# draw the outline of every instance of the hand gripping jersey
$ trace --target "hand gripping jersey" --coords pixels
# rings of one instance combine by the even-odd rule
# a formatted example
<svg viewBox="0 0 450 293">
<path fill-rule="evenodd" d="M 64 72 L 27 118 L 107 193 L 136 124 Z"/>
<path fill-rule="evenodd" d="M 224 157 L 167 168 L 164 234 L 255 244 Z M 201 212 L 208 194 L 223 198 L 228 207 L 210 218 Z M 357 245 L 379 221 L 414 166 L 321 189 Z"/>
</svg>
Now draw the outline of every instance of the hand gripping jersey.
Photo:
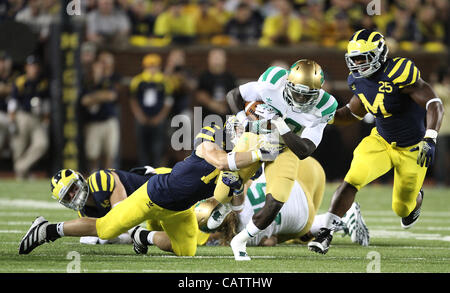
<svg viewBox="0 0 450 293">
<path fill-rule="evenodd" d="M 375 116 L 376 126 L 378 133 L 389 143 L 396 143 L 397 146 L 402 147 L 412 146 L 422 140 L 425 132 L 425 119 L 426 111 L 411 99 L 408 95 L 401 93 L 401 89 L 407 86 L 412 85 L 418 81 L 420 77 L 420 72 L 411 60 L 404 58 L 389 58 L 381 69 L 369 78 L 363 78 L 355 79 L 351 73 L 348 77 L 348 84 L 351 90 L 362 102 L 367 111 Z"/>
<path fill-rule="evenodd" d="M 317 147 L 322 139 L 323 131 L 328 122 L 334 116 L 338 103 L 334 97 L 321 89 L 319 95 L 319 102 L 310 113 L 303 113 L 299 112 L 286 102 L 283 96 L 286 82 L 289 71 L 280 67 L 273 66 L 267 69 L 260 77 L 257 81 L 244 84 L 239 87 L 240 92 L 244 100 L 248 102 L 253 101 L 262 101 L 269 105 L 277 111 L 280 117 L 284 117 L 286 123 L 294 133 L 297 133 L 300 137 L 310 139 Z"/>
<path fill-rule="evenodd" d="M 248 241 L 248 246 L 257 246 L 262 239 L 262 238 L 280 234 L 295 234 L 301 232 L 307 223 L 309 216 L 309 210 L 306 196 L 302 188 L 299 183 L 295 181 L 289 198 L 283 206 L 272 223 L 260 233 Z M 243 211 L 239 215 L 240 224 L 238 228 L 240 232 L 252 218 L 252 216 L 264 206 L 266 195 L 265 196 L 266 179 L 264 173 L 258 179 L 253 182 L 247 191 L 247 195 L 245 199 Z"/>
</svg>

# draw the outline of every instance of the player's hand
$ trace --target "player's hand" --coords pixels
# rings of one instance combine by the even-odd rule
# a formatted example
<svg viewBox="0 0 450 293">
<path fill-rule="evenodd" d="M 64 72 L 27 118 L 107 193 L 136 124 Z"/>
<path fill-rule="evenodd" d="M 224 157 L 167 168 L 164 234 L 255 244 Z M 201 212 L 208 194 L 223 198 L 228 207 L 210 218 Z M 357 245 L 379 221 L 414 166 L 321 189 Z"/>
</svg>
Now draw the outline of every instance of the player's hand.
<svg viewBox="0 0 450 293">
<path fill-rule="evenodd" d="M 222 174 L 222 182 L 226 185 L 233 189 L 233 192 L 238 194 L 242 192 L 244 187 L 242 180 L 239 176 L 237 172 L 229 171 L 224 171 Z"/>
<path fill-rule="evenodd" d="M 270 120 L 271 124 L 275 126 L 277 129 L 280 135 L 283 135 L 291 131 L 291 130 L 282 117 L 276 116 Z"/>
<path fill-rule="evenodd" d="M 255 114 L 259 116 L 261 120 L 262 119 L 265 119 L 269 120 L 273 118 L 277 113 L 274 108 L 268 105 L 263 103 L 264 104 L 258 104 L 255 109 Z"/>
<path fill-rule="evenodd" d="M 431 166 L 434 160 L 435 148 L 435 141 L 431 138 L 425 138 L 415 147 L 409 150 L 413 152 L 418 150 L 419 152 L 417 158 L 417 164 L 423 167 L 423 166 L 427 167 Z"/>
</svg>

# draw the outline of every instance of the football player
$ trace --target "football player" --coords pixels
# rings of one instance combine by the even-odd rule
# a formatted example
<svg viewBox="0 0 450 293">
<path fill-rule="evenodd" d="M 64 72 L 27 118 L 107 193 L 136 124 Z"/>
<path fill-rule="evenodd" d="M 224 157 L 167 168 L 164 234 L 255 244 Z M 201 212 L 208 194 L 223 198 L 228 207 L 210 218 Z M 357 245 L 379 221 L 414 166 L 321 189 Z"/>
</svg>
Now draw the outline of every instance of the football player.
<svg viewBox="0 0 450 293">
<path fill-rule="evenodd" d="M 51 187 L 52 197 L 56 199 L 64 206 L 70 209 L 77 211 L 80 217 L 90 217 L 99 218 L 104 216 L 115 206 L 134 192 L 152 176 L 156 174 L 162 174 L 170 172 L 171 168 L 153 168 L 149 166 L 134 168 L 129 172 L 121 170 L 112 169 L 100 170 L 93 173 L 85 180 L 83 176 L 77 171 L 69 169 L 63 169 L 57 172 L 51 179 Z M 90 244 L 123 243 L 131 243 L 131 239 L 127 232 L 115 239 L 107 240 L 103 240 L 97 237 L 80 237 L 80 243 Z"/>
<path fill-rule="evenodd" d="M 258 81 L 246 83 L 230 91 L 227 95 L 227 100 L 232 110 L 237 112 L 244 109 L 245 102 L 258 101 L 265 102 L 257 106 L 257 115 L 270 120 L 271 127 L 275 127 L 279 136 L 278 140 L 286 146 L 273 162 L 266 164 L 264 170 L 266 175 L 267 185 L 265 204 L 263 208 L 253 215 L 252 219 L 242 231 L 234 237 L 230 244 L 236 260 L 250 260 L 246 252 L 246 242 L 270 225 L 291 193 L 299 168 L 300 161 L 310 156 L 318 146 L 322 138 L 324 128 L 333 117 L 338 104 L 334 97 L 322 89 L 324 81 L 324 74 L 319 64 L 311 60 L 303 59 L 294 63 L 288 70 L 275 66 L 270 67 L 259 77 Z M 213 229 L 217 228 L 230 210 L 219 204 L 217 210 L 213 213 L 208 221 L 208 228 Z M 214 196 L 219 203 L 226 203 L 231 198 L 227 197 L 229 190 L 219 181 Z M 244 184 L 250 178 L 260 165 L 237 171 Z M 247 150 L 237 145 L 236 150 Z M 302 170 L 306 173 L 310 170 Z M 274 111 L 276 115 L 272 115 Z"/>
<path fill-rule="evenodd" d="M 401 219 L 401 226 L 406 229 L 416 223 L 419 217 L 424 194 L 422 187 L 427 170 L 433 161 L 436 141 L 443 115 L 442 103 L 428 83 L 421 78 L 420 71 L 409 58 L 388 58 L 388 49 L 383 35 L 378 32 L 364 29 L 356 32 L 349 41 L 345 59 L 349 69 L 348 84 L 354 95 L 347 105 L 337 110 L 334 119 L 335 124 L 348 124 L 360 121 L 368 112 L 375 116 L 376 127 L 372 129 L 371 134 L 363 139 L 354 151 L 354 155 L 350 168 L 341 184 L 334 193 L 328 213 L 326 224 L 314 241 L 309 243 L 310 250 L 324 254 L 328 251 L 333 233 L 333 224 L 338 221 L 351 206 L 358 191 L 366 185 L 394 168 L 394 179 L 392 197 L 392 209 Z"/>
<path fill-rule="evenodd" d="M 217 133 L 222 129 L 218 125 L 211 125 L 203 128 L 201 133 L 194 142 L 197 146 L 186 159 L 175 164 L 171 172 L 166 174 L 157 174 L 153 176 L 128 197 L 124 199 L 101 218 L 84 217 L 69 221 L 54 224 L 50 224 L 43 216 L 39 217 L 34 221 L 19 245 L 19 254 L 27 254 L 40 245 L 46 242 L 53 241 L 64 236 L 96 236 L 102 239 L 112 239 L 133 228 L 131 234 L 136 252 L 146 252 L 147 246 L 138 246 L 145 237 L 139 232 L 143 229 L 137 225 L 147 220 L 157 221 L 170 239 L 171 250 L 178 256 L 192 256 L 196 254 L 198 225 L 193 209 L 193 205 L 200 200 L 210 197 L 213 193 L 219 173 L 223 170 L 248 166 L 258 160 L 273 160 L 274 158 L 260 150 L 227 154 L 220 145 L 215 143 Z M 75 189 L 74 194 L 78 201 L 78 195 L 79 191 Z"/>
<path fill-rule="evenodd" d="M 314 158 L 308 157 L 300 162 L 297 176 L 289 198 L 280 210 L 272 223 L 265 229 L 247 242 L 247 246 L 274 246 L 278 243 L 293 239 L 296 243 L 306 243 L 316 236 L 323 224 L 325 214 L 316 215 L 322 201 L 326 181 L 324 169 Z M 224 245 L 228 245 L 233 236 L 243 229 L 252 218 L 265 204 L 266 192 L 266 180 L 264 172 L 257 179 L 248 181 L 245 196 L 232 198 L 232 204 L 236 213 L 230 213 L 215 234 L 211 234 L 211 241 L 218 241 Z M 351 236 L 352 241 L 364 246 L 369 245 L 369 232 L 360 211 L 359 204 L 355 203 L 343 218 L 339 228 Z M 195 206 L 195 210 L 201 231 L 214 206 L 209 199 L 200 202 Z M 203 242 L 207 242 L 208 238 L 204 237 Z"/>
</svg>

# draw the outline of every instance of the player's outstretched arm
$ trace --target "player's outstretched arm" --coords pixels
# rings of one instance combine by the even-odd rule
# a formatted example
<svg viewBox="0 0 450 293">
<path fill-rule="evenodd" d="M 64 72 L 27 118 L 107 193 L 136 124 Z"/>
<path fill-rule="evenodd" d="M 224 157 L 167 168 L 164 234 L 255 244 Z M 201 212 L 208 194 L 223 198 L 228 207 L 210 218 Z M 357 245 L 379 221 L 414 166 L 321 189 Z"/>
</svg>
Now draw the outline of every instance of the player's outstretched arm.
<svg viewBox="0 0 450 293">
<path fill-rule="evenodd" d="M 336 110 L 334 117 L 328 124 L 343 125 L 348 125 L 362 120 L 367 112 L 364 106 L 361 101 L 357 96 L 353 96 L 348 104 Z"/>
<path fill-rule="evenodd" d="M 233 152 L 227 153 L 216 144 L 208 141 L 204 141 L 198 146 L 196 150 L 196 155 L 205 159 L 209 163 L 214 166 L 218 169 L 222 171 L 226 171 L 228 170 L 235 171 L 248 166 L 257 161 L 270 160 L 270 158 L 265 157 L 260 150 L 243 152 Z"/>
</svg>

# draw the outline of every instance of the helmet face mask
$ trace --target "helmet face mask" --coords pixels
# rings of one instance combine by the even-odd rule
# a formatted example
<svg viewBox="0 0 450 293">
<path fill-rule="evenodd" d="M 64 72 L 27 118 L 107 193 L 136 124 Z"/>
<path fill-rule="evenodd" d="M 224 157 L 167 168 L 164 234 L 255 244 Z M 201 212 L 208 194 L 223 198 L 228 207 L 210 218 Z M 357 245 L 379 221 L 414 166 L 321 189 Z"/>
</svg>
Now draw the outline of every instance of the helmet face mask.
<svg viewBox="0 0 450 293">
<path fill-rule="evenodd" d="M 308 112 L 312 110 L 316 105 L 318 103 L 319 91 L 318 89 L 309 90 L 309 88 L 300 84 L 296 85 L 288 81 L 285 88 L 284 92 L 285 98 L 289 101 L 288 103 L 292 105 L 294 110 L 297 110 L 301 112 Z"/>
<path fill-rule="evenodd" d="M 82 176 L 81 174 L 72 170 L 60 170 L 52 179 L 52 189 L 53 197 L 57 199 L 59 203 L 66 207 L 74 210 L 79 211 L 83 209 L 88 198 L 89 192 L 88 184 Z"/>
</svg>

